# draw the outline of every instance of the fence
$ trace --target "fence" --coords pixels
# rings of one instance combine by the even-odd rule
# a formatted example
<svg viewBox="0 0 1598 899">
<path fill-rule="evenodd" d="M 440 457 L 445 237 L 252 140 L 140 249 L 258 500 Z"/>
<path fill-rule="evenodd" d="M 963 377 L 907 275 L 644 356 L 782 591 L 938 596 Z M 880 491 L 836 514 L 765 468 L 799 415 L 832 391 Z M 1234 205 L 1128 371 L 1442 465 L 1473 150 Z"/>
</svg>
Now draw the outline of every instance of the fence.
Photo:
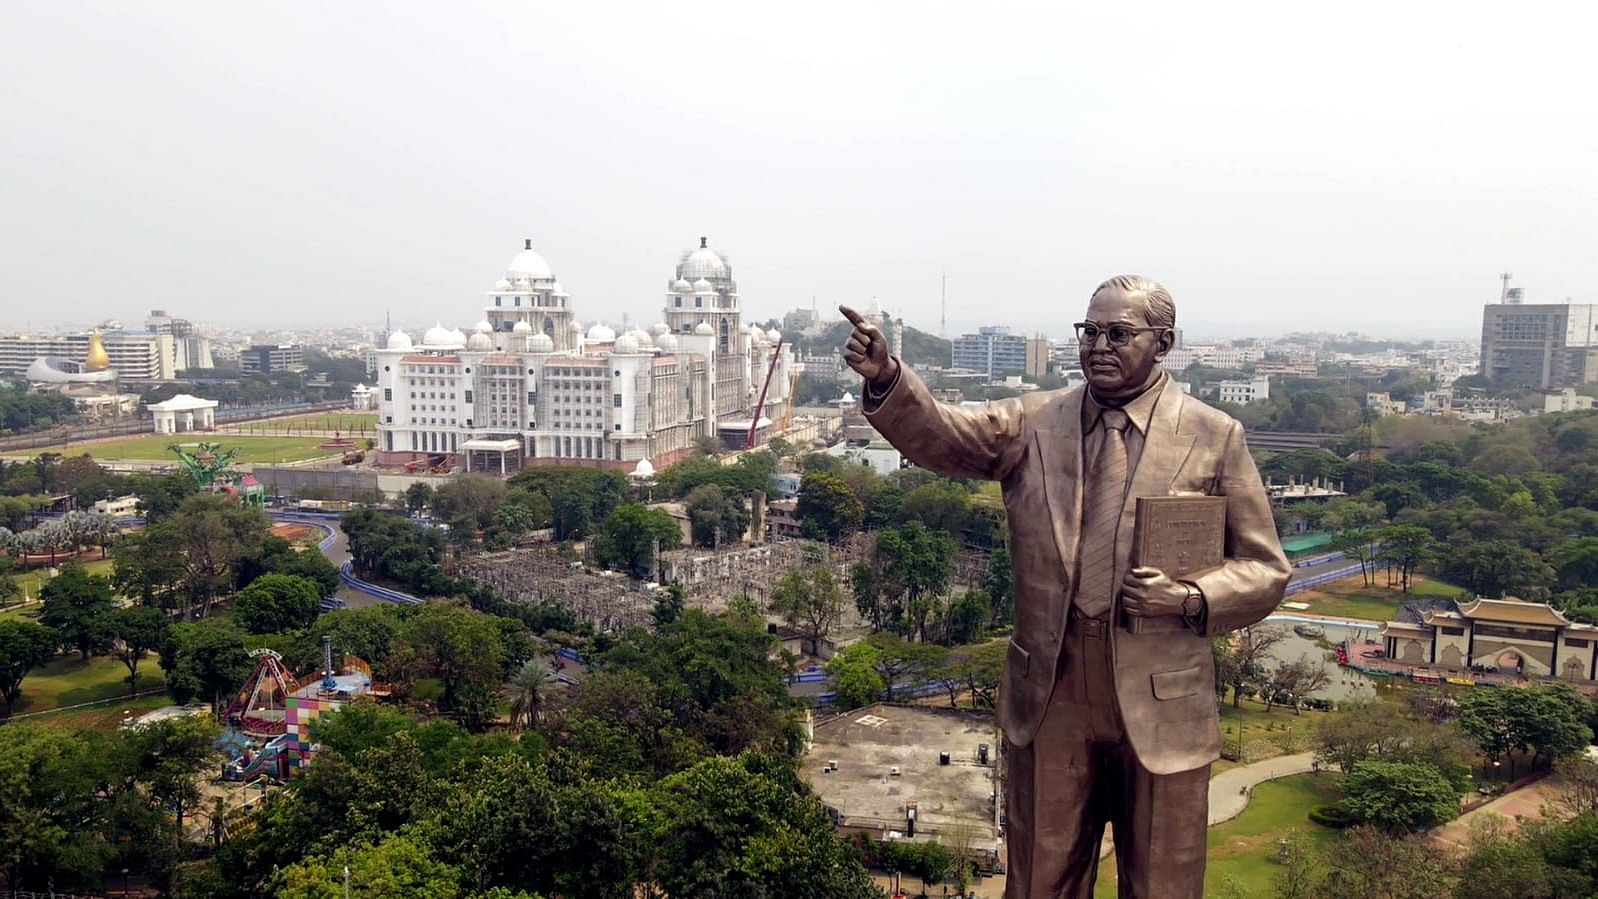
<svg viewBox="0 0 1598 899">
<path fill-rule="evenodd" d="M 1313 589 L 1360 572 L 1362 567 L 1356 563 L 1352 565 L 1304 578 L 1295 577 L 1287 586 L 1285 590 L 1285 595 L 1291 595 L 1302 590 Z"/>
</svg>

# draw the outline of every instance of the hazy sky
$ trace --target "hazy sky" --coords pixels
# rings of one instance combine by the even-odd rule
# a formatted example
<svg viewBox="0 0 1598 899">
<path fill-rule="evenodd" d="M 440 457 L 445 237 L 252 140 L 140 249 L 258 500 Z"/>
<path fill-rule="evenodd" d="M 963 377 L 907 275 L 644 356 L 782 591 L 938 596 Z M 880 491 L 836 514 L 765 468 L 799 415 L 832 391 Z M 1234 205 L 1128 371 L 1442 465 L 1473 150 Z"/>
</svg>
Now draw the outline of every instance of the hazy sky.
<svg viewBox="0 0 1598 899">
<path fill-rule="evenodd" d="M 201 321 L 292 325 L 380 322 L 469 326 L 509 260 L 529 236 L 573 297 L 580 320 L 654 322 L 675 260 L 703 234 L 731 257 L 747 309 L 762 319 L 798 305 L 880 300 L 917 326 L 937 331 L 940 272 L 947 270 L 949 331 L 991 322 L 1062 334 L 1103 276 L 1135 270 L 1167 283 L 1188 333 L 1267 334 L 1300 327 L 1470 336 L 1507 266 L 1531 301 L 1598 301 L 1598 98 L 1587 3 L 1091 4 L 801 3 L 106 3 L 46 2 L 9 4 L 0 21 L 0 328 L 141 318 L 152 305 Z"/>
</svg>

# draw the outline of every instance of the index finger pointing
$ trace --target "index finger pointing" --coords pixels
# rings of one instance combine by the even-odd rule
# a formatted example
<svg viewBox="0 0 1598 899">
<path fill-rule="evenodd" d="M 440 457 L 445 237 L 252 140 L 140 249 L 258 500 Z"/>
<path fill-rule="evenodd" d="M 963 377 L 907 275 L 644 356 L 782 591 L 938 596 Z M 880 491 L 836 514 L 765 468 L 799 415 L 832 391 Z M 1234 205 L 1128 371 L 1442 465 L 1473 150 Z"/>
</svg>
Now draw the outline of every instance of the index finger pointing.
<svg viewBox="0 0 1598 899">
<path fill-rule="evenodd" d="M 838 308 L 841 314 L 855 326 L 859 326 L 865 324 L 864 317 L 850 307 L 841 304 Z"/>
</svg>

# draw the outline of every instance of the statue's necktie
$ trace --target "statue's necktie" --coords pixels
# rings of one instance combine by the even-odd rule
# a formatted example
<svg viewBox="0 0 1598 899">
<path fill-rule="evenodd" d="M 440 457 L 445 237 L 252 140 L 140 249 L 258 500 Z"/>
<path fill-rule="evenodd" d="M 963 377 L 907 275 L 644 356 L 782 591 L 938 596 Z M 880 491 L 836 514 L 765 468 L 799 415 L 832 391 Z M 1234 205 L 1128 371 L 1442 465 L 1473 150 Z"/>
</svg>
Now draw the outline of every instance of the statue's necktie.
<svg viewBox="0 0 1598 899">
<path fill-rule="evenodd" d="M 1098 618 L 1108 617 L 1118 585 L 1116 575 L 1116 541 L 1128 480 L 1128 457 L 1125 432 L 1130 423 L 1125 411 L 1105 408 L 1100 415 L 1100 424 L 1104 429 L 1098 453 L 1085 477 L 1079 569 L 1080 575 L 1074 603 L 1081 614 Z"/>
</svg>

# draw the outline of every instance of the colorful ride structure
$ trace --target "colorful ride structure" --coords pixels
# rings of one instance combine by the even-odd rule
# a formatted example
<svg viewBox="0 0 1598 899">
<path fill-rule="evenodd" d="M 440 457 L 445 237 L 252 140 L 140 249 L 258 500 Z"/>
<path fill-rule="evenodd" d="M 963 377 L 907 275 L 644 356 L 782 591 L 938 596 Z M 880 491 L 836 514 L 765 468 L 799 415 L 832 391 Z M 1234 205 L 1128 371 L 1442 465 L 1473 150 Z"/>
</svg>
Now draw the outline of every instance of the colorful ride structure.
<svg viewBox="0 0 1598 899">
<path fill-rule="evenodd" d="M 281 655 L 270 649 L 252 650 L 255 666 L 223 717 L 230 732 L 243 735 L 246 748 L 264 740 L 259 752 L 253 753 L 247 748 L 237 752 L 224 767 L 224 779 L 251 781 L 263 775 L 283 783 L 298 769 L 311 762 L 316 747 L 311 738 L 311 724 L 322 715 L 338 711 L 348 700 L 374 693 L 370 665 L 355 656 L 345 655 L 339 669 L 332 665 L 332 637 L 323 636 L 323 665 L 319 677 L 296 678 L 284 663 Z"/>
<path fill-rule="evenodd" d="M 168 449 L 177 455 L 179 461 L 203 491 L 226 495 L 242 503 L 259 506 L 265 506 L 265 493 L 263 485 L 251 474 L 237 474 L 230 471 L 230 465 L 240 452 L 238 448 L 224 450 L 219 443 L 200 442 L 192 452 L 183 444 L 171 444 Z"/>
</svg>

